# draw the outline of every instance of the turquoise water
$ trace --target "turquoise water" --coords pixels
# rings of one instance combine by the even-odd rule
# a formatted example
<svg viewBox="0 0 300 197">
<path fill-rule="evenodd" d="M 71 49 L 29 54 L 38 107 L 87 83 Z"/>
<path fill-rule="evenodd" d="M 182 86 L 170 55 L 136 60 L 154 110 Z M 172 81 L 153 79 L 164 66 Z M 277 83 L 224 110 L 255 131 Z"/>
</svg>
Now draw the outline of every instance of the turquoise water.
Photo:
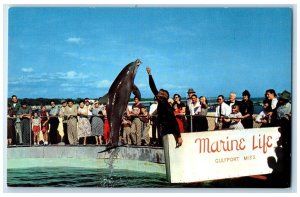
<svg viewBox="0 0 300 197">
<path fill-rule="evenodd" d="M 31 159 L 27 158 L 25 159 L 9 159 L 7 163 L 7 185 L 14 187 L 130 187 L 128 188 L 137 187 L 160 187 L 163 185 L 167 186 L 169 185 L 166 179 L 165 170 L 165 165 L 148 162 L 132 160 L 115 160 L 113 163 L 112 168 L 109 168 L 109 159 L 59 159 L 55 158 L 53 159 L 37 158 Z"/>
<path fill-rule="evenodd" d="M 124 170 L 115 170 L 111 176 L 110 170 L 106 169 L 77 168 L 61 167 L 62 168 L 40 167 L 36 168 L 14 169 L 8 169 L 8 178 L 7 182 L 8 186 L 19 187 L 107 187 L 105 188 L 118 187 L 136 188 L 145 187 L 160 187 L 169 185 L 164 175 L 156 173 L 146 173 Z"/>
<path fill-rule="evenodd" d="M 228 179 L 197 183 L 179 184 L 172 184 L 168 182 L 165 172 L 165 165 L 163 164 L 132 160 L 122 160 L 118 159 L 114 160 L 112 170 L 108 166 L 108 159 L 78 159 L 36 158 L 32 159 L 27 158 L 25 159 L 7 159 L 7 186 L 10 187 L 90 187 L 113 188 L 234 188 L 246 188 L 253 187 L 257 188 L 268 187 L 264 182 L 247 177 L 235 179 Z"/>
</svg>

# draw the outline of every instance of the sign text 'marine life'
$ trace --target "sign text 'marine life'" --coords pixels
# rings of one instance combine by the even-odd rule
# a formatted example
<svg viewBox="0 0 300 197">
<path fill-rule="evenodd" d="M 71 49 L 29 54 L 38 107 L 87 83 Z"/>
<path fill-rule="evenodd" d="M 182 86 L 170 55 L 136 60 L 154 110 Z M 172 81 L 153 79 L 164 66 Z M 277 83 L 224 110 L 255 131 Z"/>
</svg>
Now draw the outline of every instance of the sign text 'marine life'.
<svg viewBox="0 0 300 197">
<path fill-rule="evenodd" d="M 209 131 L 205 132 L 182 133 L 183 144 L 180 148 L 176 148 L 174 137 L 171 135 L 164 136 L 164 145 L 166 165 L 167 174 L 168 178 L 171 183 L 184 183 L 238 177 L 272 173 L 272 169 L 267 165 L 268 158 L 273 157 L 277 159 L 275 152 L 280 135 L 278 127 L 274 127 L 270 128 L 263 128 L 236 130 Z"/>
<path fill-rule="evenodd" d="M 215 141 L 212 141 L 210 137 L 202 138 L 197 138 L 195 139 L 195 143 L 199 143 L 199 152 L 202 153 L 206 153 L 204 152 L 211 153 L 217 152 L 236 151 L 241 151 L 246 149 L 245 141 L 246 139 L 242 137 L 243 138 L 233 139 L 229 138 L 229 136 L 226 136 L 226 138 Z M 267 153 L 268 149 L 272 147 L 273 146 L 272 141 L 272 136 L 268 135 L 265 135 L 265 133 L 262 137 L 260 134 L 257 134 L 252 136 L 252 146 L 252 150 L 259 149 L 265 153 Z"/>
</svg>

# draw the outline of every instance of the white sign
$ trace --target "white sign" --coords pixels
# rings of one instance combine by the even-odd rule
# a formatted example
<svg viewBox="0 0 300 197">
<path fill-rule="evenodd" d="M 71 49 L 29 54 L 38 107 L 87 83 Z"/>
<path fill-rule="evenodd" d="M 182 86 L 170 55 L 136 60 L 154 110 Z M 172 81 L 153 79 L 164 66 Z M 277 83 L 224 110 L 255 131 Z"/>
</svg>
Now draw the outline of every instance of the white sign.
<svg viewBox="0 0 300 197">
<path fill-rule="evenodd" d="M 270 128 L 262 128 L 238 130 L 227 130 L 189 133 L 182 133 L 183 145 L 177 149 L 173 134 L 164 136 L 164 146 L 166 166 L 168 180 L 172 183 L 185 183 L 238 177 L 273 173 L 272 170 L 268 165 L 268 158 L 273 157 L 277 160 L 275 149 L 280 136 L 279 127 L 274 127 Z"/>
</svg>

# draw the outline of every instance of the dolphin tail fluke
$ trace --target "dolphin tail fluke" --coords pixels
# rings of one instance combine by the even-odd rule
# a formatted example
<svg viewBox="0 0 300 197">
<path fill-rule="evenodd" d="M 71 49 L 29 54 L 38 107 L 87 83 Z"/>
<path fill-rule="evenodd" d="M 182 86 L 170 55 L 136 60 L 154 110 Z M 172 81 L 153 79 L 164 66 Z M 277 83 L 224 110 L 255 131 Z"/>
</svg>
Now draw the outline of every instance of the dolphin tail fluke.
<svg viewBox="0 0 300 197">
<path fill-rule="evenodd" d="M 99 152 L 97 153 L 102 153 L 107 152 L 113 149 L 120 147 L 127 146 L 125 144 L 119 145 L 115 145 L 109 144 L 111 145 L 107 145 L 106 149 Z"/>
</svg>

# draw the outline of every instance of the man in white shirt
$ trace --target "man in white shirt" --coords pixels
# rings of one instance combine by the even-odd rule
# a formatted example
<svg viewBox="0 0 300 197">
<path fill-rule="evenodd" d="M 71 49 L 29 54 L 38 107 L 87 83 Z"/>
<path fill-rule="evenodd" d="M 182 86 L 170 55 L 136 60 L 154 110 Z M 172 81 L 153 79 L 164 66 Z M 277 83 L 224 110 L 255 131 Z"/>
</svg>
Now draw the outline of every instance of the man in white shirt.
<svg viewBox="0 0 300 197">
<path fill-rule="evenodd" d="M 231 107 L 224 102 L 224 97 L 223 95 L 219 95 L 217 98 L 217 100 L 218 106 L 216 107 L 215 122 L 215 130 L 219 130 L 228 128 L 229 126 L 229 124 L 224 121 L 224 117 L 228 116 L 231 112 Z"/>
<path fill-rule="evenodd" d="M 197 98 L 197 95 L 193 94 L 191 97 L 191 102 L 188 106 L 190 111 L 190 115 L 195 115 L 200 113 L 201 111 L 201 107 L 200 103 Z"/>
<path fill-rule="evenodd" d="M 187 95 L 188 93 L 188 98 L 186 102 L 188 103 L 185 105 L 189 106 L 190 105 L 192 101 L 191 97 L 193 97 L 191 96 L 197 93 L 191 88 L 189 89 L 188 90 Z"/>
<path fill-rule="evenodd" d="M 191 97 L 191 102 L 188 106 L 190 113 L 190 114 L 192 118 L 192 126 L 191 131 L 195 132 L 196 131 L 200 131 L 200 122 L 199 118 L 200 118 L 199 116 L 195 116 L 195 115 L 199 115 L 201 111 L 201 106 L 199 100 L 198 102 L 198 98 L 196 94 L 193 94 Z M 189 121 L 188 124 L 191 124 Z"/>
</svg>

